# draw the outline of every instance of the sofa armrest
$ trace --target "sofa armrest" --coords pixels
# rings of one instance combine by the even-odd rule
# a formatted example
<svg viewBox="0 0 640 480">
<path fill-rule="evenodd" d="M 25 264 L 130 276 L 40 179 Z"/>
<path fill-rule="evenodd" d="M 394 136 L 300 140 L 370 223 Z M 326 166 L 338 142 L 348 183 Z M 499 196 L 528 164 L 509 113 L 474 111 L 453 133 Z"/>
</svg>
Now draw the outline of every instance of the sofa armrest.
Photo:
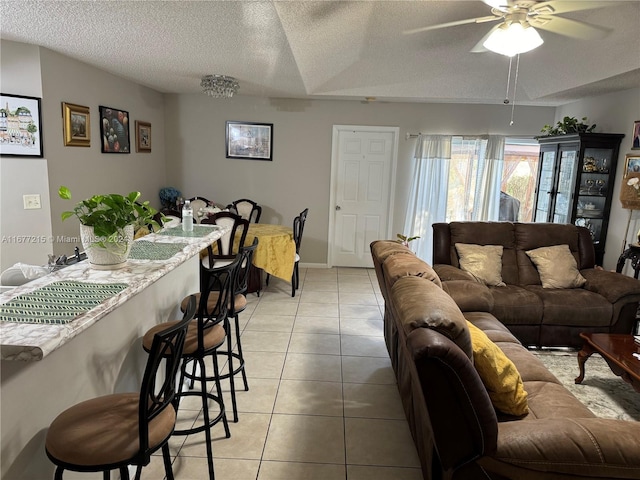
<svg viewBox="0 0 640 480">
<path fill-rule="evenodd" d="M 484 458 L 479 461 L 487 470 L 501 474 L 508 478 L 535 478 L 531 472 L 555 472 L 582 478 L 632 479 L 640 477 L 640 422 L 597 418 L 550 418 L 499 423 L 499 427 L 497 452 L 494 456 Z M 528 471 L 530 476 L 522 476 L 523 471 Z"/>
<path fill-rule="evenodd" d="M 450 280 L 441 283 L 443 290 L 451 296 L 462 312 L 492 312 L 494 305 L 494 298 L 489 288 L 485 285 L 475 281 L 461 280 Z"/>
<path fill-rule="evenodd" d="M 436 264 L 432 267 L 439 277 L 441 281 L 458 280 L 466 280 L 474 282 L 477 282 L 476 278 L 471 274 L 457 267 L 451 265 L 445 264 Z"/>
<path fill-rule="evenodd" d="M 622 274 L 598 269 L 583 269 L 580 272 L 587 281 L 584 288 L 590 291 L 600 294 L 613 304 L 626 297 L 630 297 L 628 301 L 633 302 L 640 300 L 640 281 Z"/>
</svg>

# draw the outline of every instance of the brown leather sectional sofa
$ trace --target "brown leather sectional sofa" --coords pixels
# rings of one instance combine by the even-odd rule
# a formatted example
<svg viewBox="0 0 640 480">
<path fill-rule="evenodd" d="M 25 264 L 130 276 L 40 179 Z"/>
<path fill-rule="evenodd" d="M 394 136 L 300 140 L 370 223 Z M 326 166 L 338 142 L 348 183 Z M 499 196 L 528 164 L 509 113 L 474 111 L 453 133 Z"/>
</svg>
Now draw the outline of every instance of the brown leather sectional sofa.
<svg viewBox="0 0 640 480">
<path fill-rule="evenodd" d="M 491 306 L 491 296 L 474 295 L 472 291 L 483 292 L 468 281 L 442 282 L 434 270 L 405 247 L 393 241 L 381 240 L 370 244 L 375 269 L 385 303 L 384 334 L 406 415 L 422 465 L 424 479 L 478 480 L 483 479 L 545 480 L 572 479 L 640 479 L 640 423 L 597 418 L 569 392 L 509 330 L 488 311 Z M 502 350 L 518 369 L 528 395 L 529 413 L 522 417 L 512 417 L 497 413 L 474 366 L 467 320 L 481 328 Z M 468 311 L 463 314 L 446 290 L 464 297 Z"/>
<path fill-rule="evenodd" d="M 450 280 L 473 280 L 472 276 L 459 268 L 459 258 L 454 244 L 502 245 L 503 249 L 502 262 L 502 278 L 506 286 L 487 286 L 493 300 L 490 312 L 502 322 L 524 345 L 543 346 L 581 346 L 579 332 L 631 333 L 635 325 L 636 313 L 640 299 L 640 282 L 629 277 L 595 268 L 595 252 L 589 232 L 586 228 L 563 224 L 494 222 L 454 222 L 433 224 L 433 268 L 443 282 Z M 535 248 L 566 244 L 575 258 L 580 272 L 587 281 L 583 288 L 557 289 L 542 289 L 539 273 L 526 252 Z"/>
</svg>

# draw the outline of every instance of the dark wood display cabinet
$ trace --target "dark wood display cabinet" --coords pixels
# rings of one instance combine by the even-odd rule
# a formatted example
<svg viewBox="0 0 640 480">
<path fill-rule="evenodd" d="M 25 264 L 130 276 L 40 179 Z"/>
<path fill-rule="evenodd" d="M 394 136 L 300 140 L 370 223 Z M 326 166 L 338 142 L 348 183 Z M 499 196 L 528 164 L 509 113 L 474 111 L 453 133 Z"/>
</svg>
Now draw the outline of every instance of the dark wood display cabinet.
<svg viewBox="0 0 640 480">
<path fill-rule="evenodd" d="M 591 231 L 596 253 L 596 263 L 602 266 L 619 149 L 624 134 L 577 133 L 558 136 L 539 137 L 540 153 L 533 222 L 568 223 L 586 227 Z"/>
</svg>

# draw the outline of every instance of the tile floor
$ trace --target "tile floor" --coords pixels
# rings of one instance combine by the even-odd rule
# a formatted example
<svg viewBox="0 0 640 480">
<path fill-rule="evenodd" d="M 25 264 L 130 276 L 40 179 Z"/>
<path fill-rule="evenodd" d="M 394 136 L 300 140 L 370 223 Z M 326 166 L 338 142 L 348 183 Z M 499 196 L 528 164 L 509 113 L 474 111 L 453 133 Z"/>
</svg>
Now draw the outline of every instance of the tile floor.
<svg viewBox="0 0 640 480">
<path fill-rule="evenodd" d="M 258 298 L 255 294 L 248 295 L 249 305 L 241 317 L 242 341 L 250 390 L 237 392 L 239 423 L 230 422 L 231 438 L 225 438 L 222 424 L 215 425 L 213 446 L 216 480 L 418 480 L 422 478 L 419 462 L 404 415 L 382 334 L 382 300 L 373 269 L 334 268 L 330 269 L 301 269 L 301 285 L 296 297 L 290 297 L 290 284 L 274 278 Z M 204 433 L 170 439 L 175 480 L 207 480 L 207 466 Z M 181 405 L 178 424 L 182 429 L 201 414 L 197 398 L 188 398 Z M 161 457 L 155 457 L 143 471 L 142 479 L 157 480 L 165 477 Z M 227 411 L 231 400 L 226 396 Z"/>
</svg>

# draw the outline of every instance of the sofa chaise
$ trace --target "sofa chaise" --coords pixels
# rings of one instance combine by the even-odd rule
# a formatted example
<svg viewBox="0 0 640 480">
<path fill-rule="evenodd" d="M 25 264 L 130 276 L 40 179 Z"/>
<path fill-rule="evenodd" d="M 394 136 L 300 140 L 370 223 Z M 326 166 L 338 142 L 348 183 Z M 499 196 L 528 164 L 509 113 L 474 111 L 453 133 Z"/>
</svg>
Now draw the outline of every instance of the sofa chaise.
<svg viewBox="0 0 640 480">
<path fill-rule="evenodd" d="M 384 336 L 396 377 L 404 409 L 420 459 L 425 479 L 479 480 L 640 479 L 640 422 L 597 418 L 562 385 L 526 347 L 490 312 L 491 296 L 472 297 L 473 282 L 465 281 L 449 284 L 454 295 L 464 294 L 468 311 L 464 315 L 434 270 L 405 247 L 393 241 L 379 240 L 370 245 L 376 274 L 385 303 Z M 516 413 L 495 405 L 493 382 L 485 379 L 486 361 L 492 362 L 492 352 L 512 365 L 520 387 Z M 483 341 L 490 354 L 476 354 L 478 332 L 486 337 Z M 501 353 L 493 352 L 498 346 Z"/>
</svg>

